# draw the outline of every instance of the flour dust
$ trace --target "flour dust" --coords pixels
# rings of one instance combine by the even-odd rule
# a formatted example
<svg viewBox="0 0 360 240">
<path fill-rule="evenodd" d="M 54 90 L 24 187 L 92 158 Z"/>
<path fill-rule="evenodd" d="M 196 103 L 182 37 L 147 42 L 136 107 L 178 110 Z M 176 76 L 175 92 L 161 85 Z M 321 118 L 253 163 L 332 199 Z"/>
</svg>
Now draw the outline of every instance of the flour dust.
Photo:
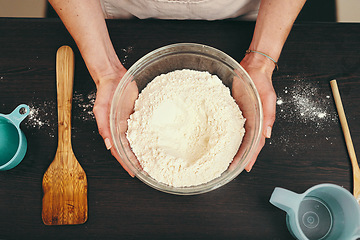
<svg viewBox="0 0 360 240">
<path fill-rule="evenodd" d="M 288 152 L 292 155 L 300 154 L 303 150 L 317 147 L 321 144 L 327 143 L 331 145 L 334 138 L 330 136 L 330 129 L 332 129 L 334 124 L 338 124 L 338 119 L 330 91 L 325 92 L 320 90 L 319 86 L 319 82 L 311 82 L 310 80 L 301 78 L 296 78 L 289 82 L 289 86 L 277 90 L 277 106 L 276 119 L 272 138 L 268 143 L 282 148 L 284 152 Z M 325 137 L 321 141 L 315 142 L 314 136 L 320 134 Z M 304 145 L 305 140 L 309 145 Z"/>
<path fill-rule="evenodd" d="M 82 94 L 75 91 L 73 97 L 73 106 L 77 105 L 78 109 L 81 112 L 75 115 L 74 114 L 74 118 L 81 120 L 87 121 L 91 120 L 95 120 L 95 115 L 94 117 L 93 109 L 96 97 L 96 92 L 94 91 L 91 92 L 87 95 Z"/>
<path fill-rule="evenodd" d="M 120 49 L 120 53 L 119 57 L 121 60 L 122 65 L 125 65 L 127 62 L 129 56 L 133 51 L 134 48 L 132 46 L 128 46 L 128 47 Z"/>
<path fill-rule="evenodd" d="M 58 122 L 57 107 L 57 101 L 43 101 L 40 99 L 34 99 L 33 102 L 29 103 L 30 112 L 28 116 L 24 121 L 26 127 L 35 129 L 47 132 L 51 138 L 55 137 L 57 129 Z M 95 102 L 96 94 L 95 90 L 89 93 L 90 94 L 85 94 L 74 91 L 73 97 L 72 108 L 72 114 L 73 120 L 88 121 L 96 121 L 92 110 Z"/>
</svg>

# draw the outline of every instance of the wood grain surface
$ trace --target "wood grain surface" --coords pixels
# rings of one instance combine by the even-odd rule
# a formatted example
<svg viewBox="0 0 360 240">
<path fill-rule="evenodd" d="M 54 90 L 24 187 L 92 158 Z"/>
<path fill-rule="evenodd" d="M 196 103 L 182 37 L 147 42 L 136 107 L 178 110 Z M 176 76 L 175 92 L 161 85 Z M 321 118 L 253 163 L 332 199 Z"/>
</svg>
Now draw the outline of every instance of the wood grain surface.
<svg viewBox="0 0 360 240">
<path fill-rule="evenodd" d="M 285 240 L 292 239 L 285 225 L 285 213 L 270 204 L 269 199 L 274 188 L 278 186 L 297 192 L 303 192 L 311 186 L 321 183 L 334 183 L 352 191 L 352 177 L 351 166 L 328 81 L 337 79 L 353 140 L 355 150 L 360 149 L 360 104 L 360 24 L 295 24 L 279 60 L 279 70 L 273 74 L 274 87 L 278 96 L 276 121 L 273 129 L 272 138 L 268 140 L 251 173 L 244 172 L 231 182 L 217 190 L 198 196 L 174 196 L 152 189 L 135 178 L 131 178 L 105 148 L 102 138 L 98 135 L 96 122 L 91 111 L 95 98 L 96 89 L 74 42 L 61 22 L 56 19 L 0 19 L 0 113 L 8 113 L 21 103 L 29 104 L 32 113 L 20 125 L 28 140 L 28 151 L 22 163 L 12 170 L 0 173 L 0 239 L 232 239 L 270 239 Z M 54 156 L 57 145 L 57 133 L 55 55 L 57 49 L 64 44 L 71 46 L 75 53 L 76 62 L 72 119 L 72 143 L 74 152 L 87 174 L 89 218 L 85 224 L 73 226 L 45 226 L 41 221 L 42 177 Z M 242 59 L 251 39 L 254 24 L 249 22 L 225 21 L 127 21 L 109 20 L 108 24 L 110 35 L 121 62 L 128 68 L 143 55 L 161 46 L 179 42 L 192 42 L 205 44 L 220 49 L 238 61 Z"/>
</svg>

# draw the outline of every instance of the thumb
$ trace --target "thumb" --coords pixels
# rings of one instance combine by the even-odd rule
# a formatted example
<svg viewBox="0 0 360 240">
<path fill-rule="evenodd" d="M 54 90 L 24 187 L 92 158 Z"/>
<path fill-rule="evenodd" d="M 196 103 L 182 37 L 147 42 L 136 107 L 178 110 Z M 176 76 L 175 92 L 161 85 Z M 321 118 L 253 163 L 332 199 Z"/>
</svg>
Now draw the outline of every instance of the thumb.
<svg viewBox="0 0 360 240">
<path fill-rule="evenodd" d="M 274 91 L 273 92 L 269 92 L 266 96 L 264 96 L 262 100 L 263 110 L 263 136 L 266 138 L 270 138 L 271 136 L 273 125 L 275 121 L 276 115 L 276 95 Z"/>
</svg>

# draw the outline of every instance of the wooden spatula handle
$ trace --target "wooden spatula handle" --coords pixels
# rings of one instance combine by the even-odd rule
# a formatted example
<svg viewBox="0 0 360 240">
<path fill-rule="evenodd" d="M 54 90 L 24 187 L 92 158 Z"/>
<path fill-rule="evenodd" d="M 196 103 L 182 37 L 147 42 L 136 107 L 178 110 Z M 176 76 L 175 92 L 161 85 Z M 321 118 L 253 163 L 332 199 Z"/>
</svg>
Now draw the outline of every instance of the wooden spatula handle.
<svg viewBox="0 0 360 240">
<path fill-rule="evenodd" d="M 58 147 L 60 148 L 69 149 L 69 145 L 71 145 L 71 115 L 72 101 L 73 91 L 74 69 L 74 54 L 72 50 L 69 46 L 63 46 L 58 49 L 56 57 L 57 90 L 58 114 Z"/>
<path fill-rule="evenodd" d="M 359 168 L 351 136 L 347 121 L 342 102 L 340 95 L 340 94 L 336 80 L 331 80 L 330 83 L 332 90 L 334 98 L 335 103 L 339 117 L 344 136 L 349 156 L 352 163 L 352 166 L 354 170 L 359 171 Z"/>
</svg>

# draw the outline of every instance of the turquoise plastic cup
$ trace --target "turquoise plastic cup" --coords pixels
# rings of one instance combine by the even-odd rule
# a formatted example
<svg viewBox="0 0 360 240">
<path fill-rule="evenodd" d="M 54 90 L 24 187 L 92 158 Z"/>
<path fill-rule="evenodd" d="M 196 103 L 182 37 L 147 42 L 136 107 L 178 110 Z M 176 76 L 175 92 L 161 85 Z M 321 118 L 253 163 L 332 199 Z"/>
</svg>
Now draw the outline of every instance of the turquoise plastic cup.
<svg viewBox="0 0 360 240">
<path fill-rule="evenodd" d="M 20 128 L 20 124 L 26 117 L 31 112 L 28 106 L 24 104 L 21 104 L 11 113 L 7 115 L 3 114 L 0 114 L 0 170 L 8 170 L 13 168 L 19 164 L 23 159 L 27 150 L 27 142 L 26 138 L 24 134 Z"/>
<path fill-rule="evenodd" d="M 360 207 L 355 198 L 349 191 L 337 185 L 331 184 L 319 184 L 309 189 L 301 195 L 282 188 L 275 188 L 270 199 L 270 203 L 287 212 L 286 218 L 287 226 L 289 230 L 296 239 L 303 240 L 338 240 L 340 239 L 355 240 L 360 237 Z"/>
</svg>

